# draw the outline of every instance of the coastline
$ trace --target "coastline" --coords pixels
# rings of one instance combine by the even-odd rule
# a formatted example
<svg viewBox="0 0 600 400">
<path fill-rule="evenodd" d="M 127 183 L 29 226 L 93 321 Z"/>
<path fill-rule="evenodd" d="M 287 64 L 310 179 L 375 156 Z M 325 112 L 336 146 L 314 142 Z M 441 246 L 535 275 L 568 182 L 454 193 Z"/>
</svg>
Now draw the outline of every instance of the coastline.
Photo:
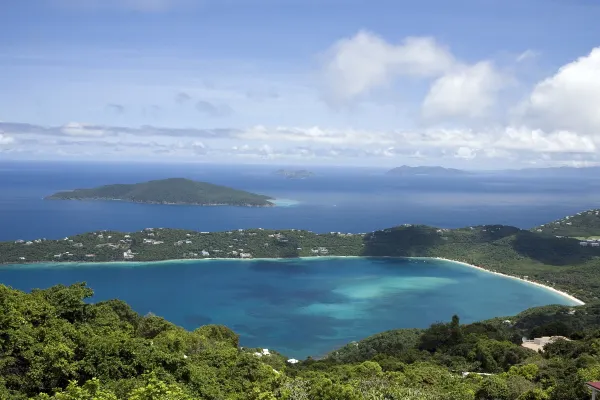
<svg viewBox="0 0 600 400">
<path fill-rule="evenodd" d="M 155 264 L 175 262 L 189 262 L 216 261 L 279 261 L 304 260 L 316 260 L 360 258 L 383 259 L 387 258 L 402 259 L 440 260 L 457 264 L 506 278 L 516 280 L 545 289 L 572 301 L 578 305 L 586 305 L 583 301 L 567 293 L 546 285 L 514 276 L 490 270 L 471 264 L 461 261 L 440 257 L 405 257 L 383 256 L 372 257 L 366 256 L 309 256 L 305 257 L 281 258 L 250 258 L 246 259 L 234 258 L 213 258 L 191 259 L 174 259 L 150 261 L 69 261 L 62 262 L 41 261 L 11 264 L 0 264 L 0 265 L 16 267 L 26 265 L 48 264 L 53 265 L 67 265 L 82 264 L 86 265 L 101 264 L 126 265 L 147 264 Z"/>
<path fill-rule="evenodd" d="M 454 260 L 449 259 L 441 257 L 418 257 L 423 258 L 435 259 L 449 262 L 462 265 L 463 266 L 476 269 L 491 274 L 504 277 L 509 279 L 518 280 L 531 285 L 537 286 L 557 294 L 572 301 L 578 305 L 586 305 L 583 301 L 567 293 L 546 285 L 536 282 L 528 280 L 511 275 L 489 270 L 475 265 L 460 261 Z"/>
</svg>

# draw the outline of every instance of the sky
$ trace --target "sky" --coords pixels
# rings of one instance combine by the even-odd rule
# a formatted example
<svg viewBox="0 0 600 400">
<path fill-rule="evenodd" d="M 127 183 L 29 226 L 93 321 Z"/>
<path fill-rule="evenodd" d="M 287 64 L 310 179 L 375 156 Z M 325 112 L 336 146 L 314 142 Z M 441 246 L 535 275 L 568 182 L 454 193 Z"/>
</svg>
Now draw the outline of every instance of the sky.
<svg viewBox="0 0 600 400">
<path fill-rule="evenodd" d="M 433 165 L 471 169 L 600 165 L 600 23 L 600 2 L 589 0 L 207 0 L 21 0 L 2 3 L 0 18 L 0 160 L 67 160 L 241 163 L 374 166 Z"/>
</svg>

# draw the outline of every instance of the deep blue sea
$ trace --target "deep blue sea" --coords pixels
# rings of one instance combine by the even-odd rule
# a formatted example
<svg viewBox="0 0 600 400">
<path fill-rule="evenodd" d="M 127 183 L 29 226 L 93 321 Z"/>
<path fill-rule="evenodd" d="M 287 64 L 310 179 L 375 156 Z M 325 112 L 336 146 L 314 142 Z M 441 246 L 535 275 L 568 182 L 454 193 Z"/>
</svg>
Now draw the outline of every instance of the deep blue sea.
<svg viewBox="0 0 600 400">
<path fill-rule="evenodd" d="M 550 304 L 573 304 L 557 294 L 523 282 L 497 276 L 453 263 L 437 260 L 399 259 L 326 258 L 293 260 L 233 260 L 161 262 L 157 263 L 65 264 L 4 267 L 0 270 L 0 280 L 4 283 L 23 290 L 63 283 L 86 281 L 96 292 L 94 300 L 117 298 L 125 300 L 137 311 L 143 314 L 152 312 L 189 329 L 209 323 L 224 324 L 239 332 L 242 346 L 269 348 L 297 358 L 322 355 L 349 342 L 383 331 L 396 328 L 425 327 L 436 321 L 448 321 L 455 313 L 465 322 L 515 314 L 529 307 Z"/>
<path fill-rule="evenodd" d="M 304 180 L 288 180 L 273 173 L 280 166 L 214 166 L 201 164 L 173 165 L 0 162 L 0 240 L 58 238 L 93 230 L 108 229 L 132 231 L 150 227 L 187 228 L 210 232 L 241 228 L 307 229 L 318 232 L 338 231 L 359 233 L 406 223 L 426 224 L 449 228 L 481 224 L 506 224 L 527 228 L 586 209 L 597 208 L 600 203 L 600 174 L 557 176 L 546 174 L 516 176 L 502 172 L 451 178 L 416 177 L 406 178 L 386 176 L 383 169 L 335 168 L 309 168 L 318 175 Z M 122 297 L 140 313 L 153 312 L 190 329 L 206 323 L 224 323 L 240 333 L 243 345 L 269 347 L 297 357 L 321 355 L 335 347 L 387 329 L 406 327 L 423 327 L 458 313 L 464 322 L 515 313 L 532 306 L 563 302 L 562 298 L 541 289 L 460 266 L 440 262 L 345 259 L 325 259 L 314 261 L 230 261 L 176 262 L 144 264 L 78 265 L 0 267 L 0 282 L 22 289 L 43 288 L 59 283 L 87 281 L 96 293 L 94 300 Z M 271 196 L 293 205 L 270 208 L 206 207 L 133 204 L 118 202 L 45 201 L 41 198 L 57 191 L 117 183 L 131 183 L 171 177 L 183 177 L 220 184 Z"/>
<path fill-rule="evenodd" d="M 323 232 L 336 231 L 360 233 L 406 223 L 418 223 L 450 228 L 479 224 L 507 224 L 527 228 L 586 209 L 599 207 L 600 201 L 600 175 L 589 175 L 561 177 L 543 176 L 516 177 L 500 174 L 489 174 L 452 178 L 413 177 L 405 178 L 385 176 L 383 169 L 337 168 L 309 168 L 317 173 L 315 177 L 303 180 L 289 180 L 274 174 L 278 166 L 214 166 L 201 164 L 157 165 L 123 164 L 23 163 L 0 162 L 0 240 L 58 238 L 92 230 L 109 229 L 128 231 L 151 227 L 189 228 L 204 231 L 215 231 L 242 228 L 297 228 Z M 111 202 L 43 201 L 43 197 L 57 191 L 117 183 L 132 183 L 169 177 L 182 177 L 205 181 L 299 202 L 296 206 L 268 208 L 214 207 L 151 205 Z"/>
</svg>

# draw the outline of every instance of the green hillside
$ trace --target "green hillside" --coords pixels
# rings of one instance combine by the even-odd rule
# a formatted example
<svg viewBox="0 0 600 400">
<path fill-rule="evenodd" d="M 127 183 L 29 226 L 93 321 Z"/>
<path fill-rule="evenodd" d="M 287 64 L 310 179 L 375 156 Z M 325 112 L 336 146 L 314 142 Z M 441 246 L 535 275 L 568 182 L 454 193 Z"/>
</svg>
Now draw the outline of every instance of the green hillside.
<svg viewBox="0 0 600 400">
<path fill-rule="evenodd" d="M 600 298 L 600 276 L 597 271 L 600 254 L 600 247 L 581 247 L 577 239 L 563 238 L 501 225 L 492 225 L 453 229 L 443 229 L 425 226 L 411 225 L 392 228 L 365 234 L 326 233 L 322 234 L 298 230 L 283 230 L 279 231 L 256 229 L 206 233 L 184 230 L 152 228 L 132 233 L 101 231 L 77 235 L 61 240 L 48 240 L 0 242 L 0 263 L 114 261 L 152 261 L 176 259 L 228 258 L 288 258 L 318 256 L 415 257 L 438 257 L 467 262 L 488 269 L 551 285 L 587 302 Z"/>
<path fill-rule="evenodd" d="M 384 332 L 343 347 L 321 360 L 307 359 L 294 364 L 272 349 L 264 356 L 262 349 L 240 348 L 237 334 L 224 326 L 206 325 L 189 332 L 153 314 L 140 316 L 120 299 L 91 303 L 93 292 L 84 283 L 66 287 L 61 285 L 25 293 L 0 284 L 0 398 L 10 400 L 193 400 L 223 399 L 230 400 L 478 400 L 581 400 L 589 397 L 584 382 L 600 379 L 600 307 L 593 305 L 578 307 L 549 306 L 531 309 L 516 316 L 462 325 L 457 315 L 449 322 L 439 322 L 426 329 L 407 329 Z M 566 335 L 571 341 L 561 340 L 546 346 L 543 354 L 521 347 L 521 335 L 533 336 L 550 335 Z"/>
<path fill-rule="evenodd" d="M 595 209 L 582 212 L 569 216 L 544 224 L 533 229 L 535 232 L 561 236 L 575 237 L 579 238 L 600 237 L 600 209 Z"/>
<path fill-rule="evenodd" d="M 169 178 L 171 179 L 155 180 L 143 183 L 131 184 L 122 184 L 108 185 L 90 189 L 81 189 L 59 192 L 45 198 L 49 200 L 117 200 L 144 203 L 169 204 L 214 205 L 253 206 L 267 207 L 275 205 L 269 201 L 270 197 L 203 182 L 198 182 L 181 178 Z"/>
</svg>

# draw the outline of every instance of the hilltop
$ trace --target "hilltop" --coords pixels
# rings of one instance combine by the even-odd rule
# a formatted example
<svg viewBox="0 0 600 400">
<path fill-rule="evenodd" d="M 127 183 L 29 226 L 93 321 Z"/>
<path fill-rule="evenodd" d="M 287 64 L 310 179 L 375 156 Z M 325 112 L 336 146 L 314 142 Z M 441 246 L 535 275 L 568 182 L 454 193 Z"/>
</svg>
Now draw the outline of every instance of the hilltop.
<svg viewBox="0 0 600 400">
<path fill-rule="evenodd" d="M 119 184 L 107 185 L 95 188 L 59 192 L 45 198 L 49 200 L 115 200 L 142 203 L 163 204 L 182 204 L 210 206 L 215 205 L 249 206 L 258 207 L 272 207 L 274 203 L 268 202 L 273 198 L 266 196 L 252 193 L 223 186 L 181 178 L 169 178 L 171 179 L 156 180 L 134 184 Z"/>
<path fill-rule="evenodd" d="M 577 238 L 600 237 L 600 209 L 594 209 L 581 212 L 571 216 L 567 216 L 557 220 L 533 228 L 533 231 L 540 233 L 562 236 Z"/>
<path fill-rule="evenodd" d="M 403 176 L 417 176 L 421 175 L 434 176 L 459 176 L 466 175 L 469 173 L 466 171 L 457 169 L 440 167 L 441 166 L 420 166 L 414 167 L 403 165 L 403 166 L 394 168 L 385 173 L 388 175 Z"/>
</svg>

